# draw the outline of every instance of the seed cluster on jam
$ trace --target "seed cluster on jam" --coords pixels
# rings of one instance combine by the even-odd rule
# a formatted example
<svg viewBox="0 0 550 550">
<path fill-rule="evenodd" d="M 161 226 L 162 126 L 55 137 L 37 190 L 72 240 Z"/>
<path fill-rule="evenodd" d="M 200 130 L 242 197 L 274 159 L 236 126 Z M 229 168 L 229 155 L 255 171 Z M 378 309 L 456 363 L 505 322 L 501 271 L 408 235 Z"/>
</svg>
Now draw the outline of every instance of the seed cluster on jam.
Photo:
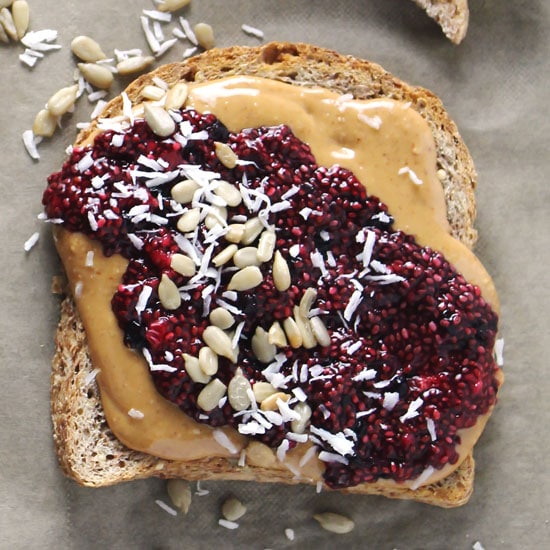
<svg viewBox="0 0 550 550">
<path fill-rule="evenodd" d="M 107 130 L 97 136 L 93 147 L 75 147 L 61 171 L 50 176 L 43 200 L 48 218 L 72 231 L 80 231 L 101 242 L 105 255 L 122 254 L 130 263 L 111 305 L 129 346 L 142 350 L 159 393 L 197 421 L 215 426 L 232 425 L 236 430 L 271 446 L 280 460 L 299 442 L 310 442 L 325 465 L 325 482 L 336 489 L 381 479 L 410 480 L 458 461 L 459 429 L 471 427 L 495 403 L 497 387 L 493 349 L 498 319 L 475 286 L 468 283 L 437 251 L 420 247 L 412 236 L 394 229 L 386 206 L 372 196 L 351 172 L 340 167 L 318 167 L 308 146 L 296 138 L 287 126 L 254 128 L 232 134 L 212 115 L 187 109 L 169 111 L 176 128 L 169 136 L 157 136 L 145 120 L 138 120 L 126 130 Z"/>
</svg>

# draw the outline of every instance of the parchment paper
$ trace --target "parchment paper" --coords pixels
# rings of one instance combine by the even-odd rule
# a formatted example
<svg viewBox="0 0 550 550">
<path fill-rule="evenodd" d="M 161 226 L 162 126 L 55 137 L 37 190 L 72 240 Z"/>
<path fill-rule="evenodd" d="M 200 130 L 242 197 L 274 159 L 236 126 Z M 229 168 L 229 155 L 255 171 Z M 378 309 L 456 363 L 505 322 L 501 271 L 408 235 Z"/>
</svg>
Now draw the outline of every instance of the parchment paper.
<svg viewBox="0 0 550 550">
<path fill-rule="evenodd" d="M 0 271 L 0 547 L 8 549 L 53 548 L 95 549 L 320 548 L 425 549 L 471 549 L 477 541 L 486 549 L 543 548 L 549 537 L 548 410 L 549 378 L 547 368 L 549 334 L 548 249 L 550 191 L 548 167 L 550 125 L 547 96 L 550 83 L 550 3 L 546 0 L 471 0 L 471 24 L 465 41 L 457 48 L 445 39 L 437 26 L 411 2 L 399 0 L 235 1 L 195 0 L 184 14 L 192 24 L 205 20 L 214 26 L 218 45 L 259 44 L 261 40 L 241 32 L 243 22 L 264 30 L 266 40 L 307 41 L 378 62 L 404 80 L 430 88 L 441 97 L 472 152 L 479 173 L 478 200 L 479 255 L 494 278 L 502 301 L 501 331 L 505 341 L 505 382 L 498 407 L 476 449 L 477 473 L 475 492 L 469 504 L 457 510 L 445 510 L 409 502 L 315 492 L 314 488 L 211 482 L 202 485 L 210 493 L 194 497 L 189 515 L 172 517 L 154 502 L 158 499 L 168 503 L 164 482 L 156 479 L 97 490 L 82 488 L 61 476 L 54 454 L 49 413 L 49 375 L 59 300 L 50 293 L 51 277 L 61 272 L 47 227 L 37 220 L 46 177 L 62 165 L 65 147 L 74 140 L 76 122 L 86 120 L 94 106 L 81 99 L 74 115 L 64 118 L 64 128 L 40 146 L 41 161 L 32 161 L 22 147 L 21 132 L 31 127 L 34 116 L 53 92 L 71 83 L 75 64 L 68 47 L 73 36 L 91 34 L 110 55 L 114 49 L 147 48 L 139 21 L 141 10 L 153 8 L 151 0 L 87 1 L 30 0 L 32 29 L 58 29 L 61 50 L 48 53 L 31 71 L 20 63 L 21 45 L 0 45 L 0 193 L 1 254 Z M 321 530 L 311 518 L 313 513 L 330 509 L 353 517 L 357 528 L 349 535 L 334 535 Z M 232 493 L 249 507 L 237 530 L 231 532 L 218 525 L 220 503 Z M 162 57 L 161 62 L 179 59 L 187 45 L 182 42 Z M 37 230 L 41 240 L 26 254 L 23 243 Z M 286 528 L 294 529 L 294 542 L 285 537 Z"/>
</svg>

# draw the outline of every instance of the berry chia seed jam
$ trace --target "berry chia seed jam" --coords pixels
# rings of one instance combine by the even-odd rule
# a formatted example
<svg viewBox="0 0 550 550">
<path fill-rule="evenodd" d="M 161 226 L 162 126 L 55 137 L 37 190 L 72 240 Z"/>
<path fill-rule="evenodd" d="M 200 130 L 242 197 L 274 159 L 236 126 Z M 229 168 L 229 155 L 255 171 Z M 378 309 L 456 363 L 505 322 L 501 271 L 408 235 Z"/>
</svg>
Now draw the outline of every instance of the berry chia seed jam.
<svg viewBox="0 0 550 550">
<path fill-rule="evenodd" d="M 498 318 L 475 286 L 467 282 L 439 252 L 418 245 L 413 236 L 394 229 L 391 212 L 345 168 L 318 166 L 308 146 L 296 138 L 287 126 L 261 127 L 231 133 L 214 116 L 189 109 L 171 113 L 178 130 L 167 138 L 157 136 L 143 119 L 126 131 L 107 130 L 96 137 L 93 147 L 75 147 L 60 172 L 51 175 L 43 199 L 48 218 L 100 242 L 105 255 L 121 254 L 130 262 L 111 304 L 128 345 L 144 354 L 158 392 L 195 420 L 215 427 L 227 425 L 274 448 L 279 458 L 298 443 L 311 442 L 318 448 L 328 486 L 340 488 L 381 479 L 412 480 L 429 469 L 437 470 L 458 460 L 459 430 L 473 426 L 495 404 L 498 382 L 493 354 Z"/>
</svg>

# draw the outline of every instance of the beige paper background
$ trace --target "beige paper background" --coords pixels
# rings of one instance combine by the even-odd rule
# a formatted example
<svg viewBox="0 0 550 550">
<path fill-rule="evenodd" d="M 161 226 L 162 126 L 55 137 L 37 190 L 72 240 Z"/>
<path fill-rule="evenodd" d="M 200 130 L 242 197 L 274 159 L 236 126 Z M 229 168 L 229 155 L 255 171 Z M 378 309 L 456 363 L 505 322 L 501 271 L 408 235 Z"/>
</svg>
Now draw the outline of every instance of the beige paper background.
<svg viewBox="0 0 550 550">
<path fill-rule="evenodd" d="M 57 28 L 62 51 L 50 53 L 30 71 L 18 61 L 22 46 L 0 44 L 0 237 L 2 245 L 0 272 L 0 548 L 148 549 L 273 548 L 333 548 L 340 543 L 350 548 L 395 549 L 470 549 L 477 540 L 487 549 L 542 548 L 550 537 L 548 405 L 549 279 L 549 144 L 548 89 L 550 85 L 550 2 L 546 0 L 471 0 L 471 25 L 465 41 L 457 48 L 444 39 L 437 26 L 411 2 L 400 0 L 237 1 L 195 0 L 185 13 L 191 22 L 207 21 L 215 27 L 218 46 L 262 43 L 239 30 L 243 22 L 263 29 L 267 40 L 307 41 L 376 61 L 406 81 L 430 88 L 441 97 L 472 152 L 479 174 L 478 201 L 479 256 L 493 275 L 501 296 L 506 380 L 497 409 L 475 452 L 478 466 L 475 492 L 468 506 L 450 511 L 408 502 L 325 493 L 317 495 L 313 488 L 260 486 L 243 483 L 207 483 L 208 495 L 195 497 L 188 517 L 170 517 L 154 503 L 157 498 L 168 502 L 162 480 L 151 480 L 95 490 L 82 488 L 62 476 L 56 464 L 51 437 L 49 410 L 49 373 L 59 301 L 49 293 L 51 276 L 61 271 L 46 227 L 36 220 L 47 175 L 61 166 L 65 148 L 75 137 L 74 123 L 87 118 L 93 107 L 83 98 L 73 116 L 64 118 L 64 130 L 40 146 L 41 162 L 33 162 L 24 151 L 20 138 L 50 94 L 71 82 L 74 65 L 68 45 L 77 34 L 94 35 L 107 51 L 146 46 L 139 22 L 140 11 L 154 6 L 150 0 L 96 1 L 30 0 L 32 29 Z M 336 510 L 356 519 L 354 533 L 340 537 L 320 530 L 311 518 L 312 512 Z M 249 506 L 238 531 L 228 531 L 217 525 L 220 503 L 232 493 Z M 22 245 L 35 230 L 40 232 L 40 243 L 26 255 Z M 161 61 L 177 60 L 184 48 L 182 43 L 163 57 Z M 294 528 L 296 541 L 286 539 L 284 528 Z"/>
</svg>

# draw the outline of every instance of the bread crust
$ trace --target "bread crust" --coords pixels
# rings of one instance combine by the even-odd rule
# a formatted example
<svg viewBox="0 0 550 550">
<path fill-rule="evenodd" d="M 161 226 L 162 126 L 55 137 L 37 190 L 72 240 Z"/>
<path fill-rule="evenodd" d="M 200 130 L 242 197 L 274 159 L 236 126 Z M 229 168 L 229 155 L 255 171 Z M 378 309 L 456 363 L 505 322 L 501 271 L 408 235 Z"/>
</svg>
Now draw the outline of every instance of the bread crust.
<svg viewBox="0 0 550 550">
<path fill-rule="evenodd" d="M 171 85 L 181 81 L 201 82 L 237 75 L 248 75 L 274 79 L 302 86 L 319 86 L 342 93 L 351 93 L 357 99 L 388 97 L 407 102 L 423 116 L 432 130 L 437 146 L 438 167 L 445 194 L 451 233 L 471 248 L 477 236 L 473 226 L 475 214 L 474 189 L 477 177 L 470 155 L 454 123 L 448 116 L 440 100 L 427 90 L 407 84 L 394 77 L 376 64 L 305 44 L 271 43 L 257 48 L 236 47 L 210 50 L 185 62 L 167 65 L 140 77 L 127 88 L 126 93 L 132 102 L 140 102 L 140 91 L 157 76 Z M 70 296 L 62 302 L 51 381 L 51 407 L 55 445 L 60 464 L 65 474 L 84 485 L 96 487 L 153 476 L 163 478 L 251 480 L 261 482 L 297 483 L 290 471 L 276 462 L 268 467 L 238 466 L 236 459 L 214 458 L 191 461 L 169 461 L 128 449 L 115 438 L 106 422 L 83 327 L 73 300 Z M 412 490 L 393 485 L 372 483 L 350 488 L 345 492 L 383 495 L 393 498 L 411 499 L 444 507 L 460 506 L 468 501 L 473 489 L 474 459 L 470 454 L 450 476 L 439 482 Z M 122 99 L 118 96 L 105 107 L 102 117 L 112 117 L 122 113 Z M 95 122 L 77 137 L 77 146 L 89 139 L 96 126 Z"/>
<path fill-rule="evenodd" d="M 467 32 L 469 21 L 469 13 L 468 0 L 414 0 L 416 4 L 425 10 L 429 16 L 435 20 L 441 27 L 445 35 L 455 44 L 460 44 L 464 38 Z"/>
</svg>

